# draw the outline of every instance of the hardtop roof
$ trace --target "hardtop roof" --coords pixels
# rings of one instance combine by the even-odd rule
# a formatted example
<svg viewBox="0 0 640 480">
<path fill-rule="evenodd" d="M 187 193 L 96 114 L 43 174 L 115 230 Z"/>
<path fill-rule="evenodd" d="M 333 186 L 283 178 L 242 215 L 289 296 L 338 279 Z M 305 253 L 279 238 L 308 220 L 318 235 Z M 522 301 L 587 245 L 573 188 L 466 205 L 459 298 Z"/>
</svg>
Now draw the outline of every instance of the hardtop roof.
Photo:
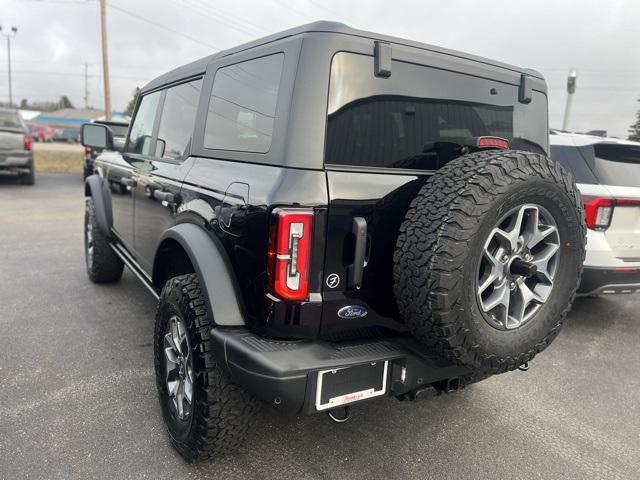
<svg viewBox="0 0 640 480">
<path fill-rule="evenodd" d="M 342 23 L 326 21 L 317 21 L 270 35 L 229 49 L 223 50 L 172 70 L 152 80 L 142 88 L 142 92 L 144 93 L 174 82 L 204 74 L 207 66 L 213 59 L 227 56 L 274 42 L 288 37 L 292 37 L 306 33 L 331 33 L 349 35 L 384 41 L 394 44 L 403 45 L 462 58 L 520 73 L 524 73 L 544 80 L 542 75 L 534 70 L 522 68 L 478 56 L 410 40 L 354 29 Z"/>
</svg>

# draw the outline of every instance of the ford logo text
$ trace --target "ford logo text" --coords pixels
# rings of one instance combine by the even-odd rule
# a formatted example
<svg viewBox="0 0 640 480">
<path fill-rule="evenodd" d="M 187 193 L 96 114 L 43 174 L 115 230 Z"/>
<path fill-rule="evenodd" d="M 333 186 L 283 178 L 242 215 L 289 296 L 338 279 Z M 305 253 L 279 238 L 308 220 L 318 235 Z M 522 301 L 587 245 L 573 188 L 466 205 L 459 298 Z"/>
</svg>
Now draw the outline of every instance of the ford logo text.
<svg viewBox="0 0 640 480">
<path fill-rule="evenodd" d="M 364 306 L 346 306 L 339 309 L 337 313 L 339 317 L 344 319 L 357 318 L 361 318 L 367 315 L 368 311 Z"/>
</svg>

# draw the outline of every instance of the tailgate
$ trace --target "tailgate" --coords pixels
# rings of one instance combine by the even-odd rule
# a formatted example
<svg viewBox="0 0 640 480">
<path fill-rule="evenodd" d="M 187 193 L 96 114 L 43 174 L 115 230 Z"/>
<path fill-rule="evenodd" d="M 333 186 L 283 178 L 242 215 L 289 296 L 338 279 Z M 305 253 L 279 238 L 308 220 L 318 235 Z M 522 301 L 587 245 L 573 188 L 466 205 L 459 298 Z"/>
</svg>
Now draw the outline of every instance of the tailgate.
<svg viewBox="0 0 640 480">
<path fill-rule="evenodd" d="M 616 257 L 626 261 L 640 261 L 640 188 L 626 187 L 615 187 L 607 186 L 616 200 L 616 205 L 613 211 L 610 227 L 606 230 L 605 235 L 607 241 Z"/>
<path fill-rule="evenodd" d="M 24 145 L 24 133 L 20 131 L 14 131 L 0 130 L 0 151 L 22 150 Z"/>
</svg>

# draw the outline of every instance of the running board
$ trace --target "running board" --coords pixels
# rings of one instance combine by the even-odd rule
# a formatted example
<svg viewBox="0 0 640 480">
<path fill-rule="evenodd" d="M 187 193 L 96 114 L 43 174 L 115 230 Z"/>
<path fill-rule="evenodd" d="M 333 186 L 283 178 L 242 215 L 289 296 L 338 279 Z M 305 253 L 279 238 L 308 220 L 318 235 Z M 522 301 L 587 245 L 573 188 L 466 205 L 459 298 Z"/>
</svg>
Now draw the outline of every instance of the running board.
<svg viewBox="0 0 640 480">
<path fill-rule="evenodd" d="M 159 295 L 155 290 L 150 280 L 137 263 L 129 254 L 123 247 L 109 243 L 112 249 L 130 270 L 142 283 L 152 294 L 157 301 L 159 299 Z"/>
</svg>

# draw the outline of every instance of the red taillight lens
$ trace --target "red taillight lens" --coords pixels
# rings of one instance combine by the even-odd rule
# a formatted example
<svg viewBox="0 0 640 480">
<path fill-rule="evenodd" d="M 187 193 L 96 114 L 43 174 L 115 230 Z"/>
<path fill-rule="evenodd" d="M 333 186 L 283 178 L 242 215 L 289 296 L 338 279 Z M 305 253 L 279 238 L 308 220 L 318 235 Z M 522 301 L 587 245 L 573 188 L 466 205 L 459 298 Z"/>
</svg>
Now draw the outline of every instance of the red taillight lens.
<svg viewBox="0 0 640 480">
<path fill-rule="evenodd" d="M 270 284 L 274 293 L 284 300 L 305 300 L 308 295 L 309 267 L 310 262 L 312 239 L 313 211 L 298 209 L 276 209 L 274 213 L 274 218 L 271 226 L 268 259 L 268 263 Z"/>
<path fill-rule="evenodd" d="M 84 147 L 85 154 L 90 154 L 92 150 L 92 148 L 90 147 Z"/>
<path fill-rule="evenodd" d="M 640 206 L 640 199 L 621 198 L 617 198 L 616 200 L 615 198 L 615 204 L 616 206 L 625 207 L 636 207 Z"/>
<path fill-rule="evenodd" d="M 32 149 L 32 145 L 33 141 L 31 137 L 30 136 L 25 134 L 23 140 L 23 148 L 25 151 L 29 151 Z"/>
<path fill-rule="evenodd" d="M 476 146 L 479 148 L 487 148 L 504 149 L 508 149 L 510 145 L 509 142 L 505 139 L 498 137 L 482 136 L 477 138 Z"/>
<path fill-rule="evenodd" d="M 584 205 L 587 227 L 594 230 L 606 230 L 610 224 L 615 203 L 615 199 L 589 196 L 582 195 L 582 200 Z"/>
</svg>

